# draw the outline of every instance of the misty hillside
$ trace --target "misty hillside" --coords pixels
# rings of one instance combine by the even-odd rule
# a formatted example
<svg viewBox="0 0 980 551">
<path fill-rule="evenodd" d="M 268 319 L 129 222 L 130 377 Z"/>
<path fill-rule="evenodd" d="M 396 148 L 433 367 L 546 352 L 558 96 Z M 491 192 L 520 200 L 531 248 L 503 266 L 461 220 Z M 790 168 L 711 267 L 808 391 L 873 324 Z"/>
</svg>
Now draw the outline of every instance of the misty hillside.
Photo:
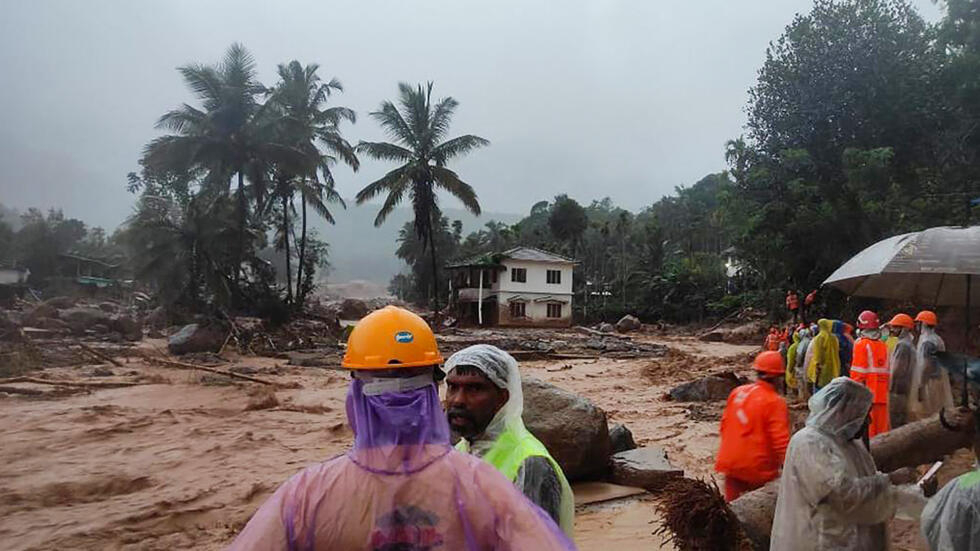
<svg viewBox="0 0 980 551">
<path fill-rule="evenodd" d="M 371 204 L 356 206 L 354 200 L 347 200 L 348 209 L 332 209 L 337 225 L 332 226 L 319 218 L 314 217 L 310 226 L 315 228 L 320 237 L 330 244 L 330 260 L 332 267 L 326 278 L 331 282 L 343 282 L 359 279 L 387 285 L 391 278 L 405 267 L 404 263 L 395 256 L 398 232 L 405 223 L 413 219 L 411 207 L 401 207 L 395 210 L 381 227 L 374 228 L 373 221 L 381 205 Z M 462 209 L 444 208 L 443 213 L 451 220 L 460 220 L 463 224 L 463 236 L 478 229 L 491 220 L 512 224 L 520 220 L 522 216 L 516 214 L 484 213 L 478 218 Z"/>
</svg>

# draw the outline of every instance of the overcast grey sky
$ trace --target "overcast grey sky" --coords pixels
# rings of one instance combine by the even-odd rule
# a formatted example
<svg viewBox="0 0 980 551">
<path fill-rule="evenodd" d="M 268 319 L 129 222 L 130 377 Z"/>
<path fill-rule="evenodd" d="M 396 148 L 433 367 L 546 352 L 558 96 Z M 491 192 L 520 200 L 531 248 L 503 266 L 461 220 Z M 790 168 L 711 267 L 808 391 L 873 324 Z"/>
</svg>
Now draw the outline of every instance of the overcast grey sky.
<svg viewBox="0 0 980 551">
<path fill-rule="evenodd" d="M 67 214 L 111 229 L 130 213 L 133 197 L 124 191 L 127 172 L 134 170 L 143 145 L 157 134 L 152 125 L 162 113 L 191 98 L 174 68 L 189 62 L 216 62 L 233 41 L 243 42 L 256 57 L 264 83 L 273 84 L 276 63 L 294 59 L 321 64 L 321 77 L 338 76 L 347 90 L 336 101 L 357 110 L 360 120 L 345 132 L 351 141 L 381 138 L 378 128 L 366 115 L 384 99 L 395 97 L 397 81 L 436 81 L 436 95 L 452 95 L 461 102 L 452 132 L 480 134 L 494 142 L 454 166 L 476 188 L 485 211 L 524 212 L 535 202 L 565 192 L 584 202 L 605 196 L 634 211 L 710 172 L 723 170 L 723 142 L 743 132 L 745 102 L 769 41 L 777 38 L 796 13 L 810 9 L 810 0 L 631 0 L 557 0 L 293 1 L 5 0 L 0 8 L 0 203 L 15 207 L 62 207 Z M 386 165 L 367 161 L 358 174 L 338 170 L 339 190 L 347 197 L 384 172 Z M 930 0 L 915 1 L 928 20 L 937 20 L 941 12 Z"/>
</svg>

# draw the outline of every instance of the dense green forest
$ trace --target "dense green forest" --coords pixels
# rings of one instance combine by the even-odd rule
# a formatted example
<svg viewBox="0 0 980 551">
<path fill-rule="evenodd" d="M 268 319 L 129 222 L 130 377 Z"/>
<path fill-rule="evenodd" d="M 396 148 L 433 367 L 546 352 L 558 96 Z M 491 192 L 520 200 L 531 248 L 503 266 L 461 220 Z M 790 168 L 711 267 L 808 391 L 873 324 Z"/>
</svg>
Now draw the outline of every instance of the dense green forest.
<svg viewBox="0 0 980 551">
<path fill-rule="evenodd" d="M 599 296 L 603 307 L 592 311 L 602 318 L 633 311 L 648 319 L 687 321 L 724 313 L 744 303 L 777 308 L 787 288 L 812 289 L 855 252 L 888 235 L 970 220 L 969 199 L 980 195 L 980 4 L 966 0 L 946 1 L 946 17 L 936 25 L 928 25 L 909 4 L 901 1 L 816 1 L 811 13 L 798 15 L 770 46 L 749 97 L 747 134 L 730 139 L 724 151 L 729 170 L 710 175 L 634 214 L 603 200 L 584 206 L 565 196 L 532 206 L 528 215 L 512 227 L 489 221 L 485 229 L 464 237 L 443 220 L 441 240 L 459 256 L 502 250 L 520 243 L 567 253 L 580 261 L 576 286 L 582 298 Z M 411 273 L 395 277 L 391 290 L 418 301 L 432 272 L 419 262 L 419 244 L 404 230 L 399 255 L 412 266 Z M 740 268 L 738 277 L 725 277 L 728 263 Z"/>
<path fill-rule="evenodd" d="M 390 172 L 358 193 L 357 202 L 383 199 L 376 225 L 400 204 L 410 205 L 414 218 L 400 229 L 398 255 L 410 268 L 391 281 L 391 292 L 417 303 L 443 307 L 448 289 L 442 266 L 450 260 L 526 244 L 575 256 L 579 314 L 598 319 L 630 311 L 650 320 L 690 321 L 724 314 L 743 305 L 778 306 L 786 288 L 812 289 L 852 254 L 887 235 L 970 220 L 969 198 L 980 196 L 980 6 L 971 0 L 947 0 L 942 21 L 927 24 L 905 0 L 817 0 L 809 13 L 799 15 L 770 44 L 748 98 L 745 135 L 733 136 L 718 153 L 728 166 L 634 213 L 603 199 L 582 203 L 564 195 L 527 207 L 526 216 L 513 225 L 491 221 L 468 235 L 439 208 L 439 194 L 455 196 L 471 213 L 480 214 L 479 182 L 470 185 L 449 165 L 490 143 L 477 135 L 450 133 L 457 100 L 433 95 L 433 84 L 399 84 L 394 101 L 384 101 L 370 116 L 391 141 L 350 143 L 346 137 L 358 114 L 335 104 L 343 89 L 339 80 L 323 77 L 319 66 L 292 61 L 278 66 L 279 80 L 269 87 L 257 81 L 255 63 L 243 46 L 233 45 L 217 65 L 190 64 L 178 70 L 197 101 L 164 113 L 157 126 L 166 133 L 149 144 L 127 186 L 138 197 L 134 215 L 112 237 L 59 214 L 30 211 L 20 219 L 0 218 L 0 262 L 30 267 L 34 283 L 51 275 L 51 255 L 69 251 L 122 258 L 138 282 L 159 292 L 166 304 L 284 314 L 301 308 L 327 262 L 329 231 L 316 235 L 309 220 L 317 216 L 328 222 L 345 204 L 335 191 L 334 168 L 340 163 L 356 170 L 363 155 L 391 163 Z"/>
</svg>

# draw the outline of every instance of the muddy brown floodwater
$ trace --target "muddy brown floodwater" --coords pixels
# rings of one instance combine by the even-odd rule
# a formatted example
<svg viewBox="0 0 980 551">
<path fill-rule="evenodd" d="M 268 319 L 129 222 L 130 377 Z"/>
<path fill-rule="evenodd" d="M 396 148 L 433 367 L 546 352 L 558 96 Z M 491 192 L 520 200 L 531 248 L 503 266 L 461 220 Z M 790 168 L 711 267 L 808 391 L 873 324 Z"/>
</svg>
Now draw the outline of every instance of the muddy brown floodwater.
<svg viewBox="0 0 980 551">
<path fill-rule="evenodd" d="M 281 482 L 300 469 L 344 452 L 353 440 L 343 412 L 347 376 L 336 370 L 286 366 L 284 360 L 244 357 L 233 360 L 240 367 L 252 367 L 259 376 L 282 383 L 297 383 L 302 388 L 272 391 L 250 384 L 231 384 L 213 375 L 155 367 L 135 358 L 102 382 L 142 374 L 160 383 L 43 398 L 0 395 L 0 540 L 4 550 L 117 549 L 121 550 L 220 549 L 227 545 L 256 509 Z M 671 346 L 671 353 L 663 359 L 539 361 L 521 363 L 524 372 L 590 398 L 607 412 L 611 423 L 625 423 L 640 445 L 660 445 L 687 476 L 711 478 L 721 404 L 680 404 L 663 400 L 664 393 L 675 384 L 710 371 L 735 368 L 745 372 L 753 347 L 699 342 L 692 338 L 638 338 Z M 654 535 L 656 516 L 652 499 L 648 496 L 579 507 L 576 520 L 576 540 L 581 549 L 643 550 L 665 548 L 662 539 Z M 86 368 L 46 369 L 45 377 L 79 379 Z M 900 548 L 917 549 L 913 526 Z"/>
</svg>

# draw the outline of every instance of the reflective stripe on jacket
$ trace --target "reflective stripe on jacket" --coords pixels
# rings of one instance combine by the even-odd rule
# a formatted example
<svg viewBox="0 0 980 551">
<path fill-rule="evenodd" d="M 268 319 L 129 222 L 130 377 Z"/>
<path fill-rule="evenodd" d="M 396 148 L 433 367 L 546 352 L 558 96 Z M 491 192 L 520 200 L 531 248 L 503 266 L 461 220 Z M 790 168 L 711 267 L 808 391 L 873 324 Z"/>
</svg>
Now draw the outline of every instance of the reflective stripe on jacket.
<svg viewBox="0 0 980 551">
<path fill-rule="evenodd" d="M 721 442 L 715 467 L 717 472 L 751 483 L 764 483 L 779 477 L 789 440 L 789 418 L 786 404 L 771 385 L 762 380 L 751 384 L 741 386 L 732 391 L 728 399 L 721 421 Z"/>
</svg>

